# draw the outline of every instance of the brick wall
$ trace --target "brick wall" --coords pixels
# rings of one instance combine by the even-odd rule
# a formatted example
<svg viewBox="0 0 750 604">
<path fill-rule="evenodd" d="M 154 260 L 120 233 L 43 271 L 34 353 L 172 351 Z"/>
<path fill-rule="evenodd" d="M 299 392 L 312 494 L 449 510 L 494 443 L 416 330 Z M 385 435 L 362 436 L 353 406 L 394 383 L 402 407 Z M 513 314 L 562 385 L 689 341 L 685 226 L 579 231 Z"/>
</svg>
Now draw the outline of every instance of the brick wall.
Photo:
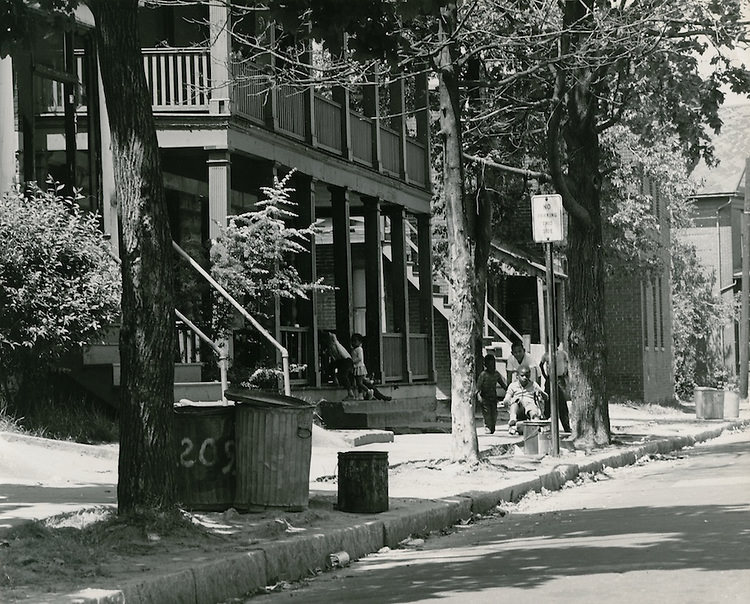
<svg viewBox="0 0 750 604">
<path fill-rule="evenodd" d="M 317 296 L 317 301 L 315 310 L 317 317 L 319 330 L 335 330 L 336 326 L 335 309 L 335 292 L 331 291 L 320 292 Z M 323 278 L 323 282 L 327 285 L 334 285 L 334 272 L 333 245 L 316 246 L 316 265 L 318 278 Z"/>
<path fill-rule="evenodd" d="M 643 396 L 643 356 L 642 335 L 643 331 L 641 285 L 639 280 L 631 276 L 618 276 L 607 279 L 605 290 L 605 322 L 608 360 L 607 385 L 610 396 L 641 400 Z"/>
<path fill-rule="evenodd" d="M 433 313 L 435 340 L 435 359 L 436 383 L 438 391 L 437 397 L 450 399 L 451 383 L 451 367 L 449 347 L 448 322 L 446 318 L 435 308 Z"/>
<path fill-rule="evenodd" d="M 669 267 L 670 263 L 669 252 L 670 230 L 665 205 L 655 186 L 651 185 L 647 190 L 653 195 L 653 210 L 660 225 L 660 235 L 664 248 L 662 255 L 662 271 L 646 280 L 640 276 L 620 271 L 608 277 L 605 283 L 605 322 L 608 360 L 607 379 L 608 397 L 615 400 L 619 398 L 650 402 L 670 401 L 674 398 L 671 286 Z"/>
</svg>

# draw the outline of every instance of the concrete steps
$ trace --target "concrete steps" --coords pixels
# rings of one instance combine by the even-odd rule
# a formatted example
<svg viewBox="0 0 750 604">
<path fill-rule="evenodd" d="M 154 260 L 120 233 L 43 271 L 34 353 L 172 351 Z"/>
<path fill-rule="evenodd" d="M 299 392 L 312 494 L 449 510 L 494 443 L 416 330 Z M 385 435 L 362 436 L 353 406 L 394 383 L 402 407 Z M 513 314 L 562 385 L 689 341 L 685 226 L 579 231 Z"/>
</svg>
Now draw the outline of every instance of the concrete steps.
<svg viewBox="0 0 750 604">
<path fill-rule="evenodd" d="M 428 423 L 435 423 L 435 397 L 417 396 L 409 398 L 395 398 L 391 401 L 366 400 L 360 401 L 349 400 L 339 401 L 322 400 L 318 402 L 318 413 L 327 428 L 338 429 L 362 429 L 369 428 L 384 429 L 400 433 L 404 430 L 416 425 L 422 425 Z"/>
<path fill-rule="evenodd" d="M 82 350 L 76 359 L 68 359 L 65 364 L 68 368 L 70 377 L 80 386 L 115 409 L 119 404 L 119 387 L 121 386 L 122 372 L 119 349 L 119 328 L 113 328 L 103 334 L 101 343 L 94 344 Z M 217 382 L 201 382 L 202 363 L 175 363 L 174 402 L 184 399 L 195 401 L 217 401 L 222 399 L 221 383 Z"/>
</svg>

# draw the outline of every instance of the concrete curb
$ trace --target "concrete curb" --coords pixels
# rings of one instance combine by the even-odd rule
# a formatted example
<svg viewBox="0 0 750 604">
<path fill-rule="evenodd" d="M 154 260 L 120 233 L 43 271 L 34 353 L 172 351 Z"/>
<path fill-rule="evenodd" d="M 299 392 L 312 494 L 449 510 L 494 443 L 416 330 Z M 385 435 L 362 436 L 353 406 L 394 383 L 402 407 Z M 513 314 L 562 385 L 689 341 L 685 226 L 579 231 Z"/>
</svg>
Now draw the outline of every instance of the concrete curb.
<svg viewBox="0 0 750 604">
<path fill-rule="evenodd" d="M 310 575 L 311 570 L 329 567 L 328 556 L 333 552 L 346 551 L 352 559 L 358 559 L 385 546 L 393 548 L 408 536 L 421 535 L 448 527 L 474 514 L 486 512 L 502 501 L 519 501 L 528 491 L 559 490 L 565 483 L 581 474 L 631 465 L 647 454 L 666 453 L 717 437 L 725 431 L 750 425 L 750 420 L 738 420 L 692 435 L 668 437 L 633 446 L 614 454 L 602 453 L 599 458 L 579 464 L 561 464 L 534 478 L 494 491 L 474 491 L 443 499 L 411 502 L 404 508 L 366 517 L 360 523 L 326 532 L 262 544 L 243 553 L 169 574 L 147 576 L 113 590 L 85 590 L 50 601 L 74 604 L 211 604 L 255 591 L 279 580 L 293 581 Z"/>
</svg>

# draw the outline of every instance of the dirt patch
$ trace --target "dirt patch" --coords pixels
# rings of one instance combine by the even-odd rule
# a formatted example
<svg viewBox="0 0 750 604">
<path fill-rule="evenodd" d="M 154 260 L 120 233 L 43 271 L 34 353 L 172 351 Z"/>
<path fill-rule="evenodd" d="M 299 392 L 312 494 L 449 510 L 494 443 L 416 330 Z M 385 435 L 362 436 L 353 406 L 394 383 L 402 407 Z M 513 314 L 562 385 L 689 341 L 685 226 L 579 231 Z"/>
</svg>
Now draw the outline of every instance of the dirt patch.
<svg viewBox="0 0 750 604">
<path fill-rule="evenodd" d="M 225 555 L 241 551 L 256 543 L 301 534 L 333 522 L 333 502 L 323 498 L 311 502 L 309 509 L 296 513 L 272 511 L 241 515 L 232 509 L 222 512 L 176 514 L 171 517 L 159 516 L 118 518 L 111 507 L 93 508 L 26 523 L 0 532 L 0 602 L 32 601 L 41 594 L 70 593 L 88 587 L 114 587 L 137 575 L 151 571 L 168 572 L 215 558 L 216 553 Z"/>
</svg>

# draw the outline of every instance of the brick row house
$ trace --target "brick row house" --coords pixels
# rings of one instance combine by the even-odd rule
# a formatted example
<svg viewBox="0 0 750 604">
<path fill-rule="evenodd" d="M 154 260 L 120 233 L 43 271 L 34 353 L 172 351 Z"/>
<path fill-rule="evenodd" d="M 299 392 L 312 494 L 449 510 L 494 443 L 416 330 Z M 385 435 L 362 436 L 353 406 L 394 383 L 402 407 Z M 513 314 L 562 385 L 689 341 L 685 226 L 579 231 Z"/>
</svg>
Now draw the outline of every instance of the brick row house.
<svg viewBox="0 0 750 604">
<path fill-rule="evenodd" d="M 312 294 L 311 299 L 277 304 L 268 329 L 289 352 L 291 363 L 299 369 L 292 375 L 294 393 L 314 399 L 342 397 L 344 392 L 330 383 L 321 352 L 320 333 L 333 330 L 346 347 L 352 332 L 365 333 L 367 367 L 399 401 L 434 399 L 434 353 L 431 238 L 429 226 L 431 190 L 426 76 L 407 77 L 387 86 L 370 85 L 357 93 L 337 87 L 318 89 L 268 85 L 257 75 L 271 67 L 244 58 L 243 48 L 229 35 L 233 15 L 229 3 L 203 3 L 190 5 L 141 9 L 140 22 L 143 64 L 151 91 L 173 239 L 205 265 L 209 244 L 229 216 L 253 209 L 262 188 L 294 168 L 292 182 L 300 226 L 319 220 L 326 229 L 310 246 L 310 254 L 298 256 L 298 269 L 309 282 L 321 278 L 335 290 Z M 0 62 L 0 141 L 7 152 L 0 168 L 0 185 L 44 179 L 46 175 L 83 190 L 83 206 L 101 214 L 103 231 L 112 235 L 112 246 L 117 251 L 117 216 L 106 105 L 97 68 L 90 13 L 81 7 L 73 31 L 48 31 L 41 21 L 30 48 Z M 215 382 L 207 378 L 205 348 L 201 360 L 198 339 L 182 324 L 175 336 L 181 344 L 175 399 L 216 400 L 220 395 Z M 99 394 L 112 397 L 120 376 L 114 337 L 108 344 L 93 346 L 83 354 L 83 366 L 111 367 L 111 386 L 98 386 Z M 252 21 L 233 24 L 246 30 L 271 31 L 260 11 Z"/>
<path fill-rule="evenodd" d="M 670 222 L 665 201 L 659 193 L 658 183 L 645 176 L 641 182 L 641 193 L 650 195 L 652 202 L 652 211 L 659 225 L 659 236 L 662 247 L 660 272 L 648 280 L 631 272 L 617 271 L 607 276 L 605 291 L 606 312 L 605 316 L 608 362 L 607 385 L 610 401 L 623 400 L 658 403 L 672 401 L 674 397 L 672 317 L 670 264 Z"/>
</svg>

